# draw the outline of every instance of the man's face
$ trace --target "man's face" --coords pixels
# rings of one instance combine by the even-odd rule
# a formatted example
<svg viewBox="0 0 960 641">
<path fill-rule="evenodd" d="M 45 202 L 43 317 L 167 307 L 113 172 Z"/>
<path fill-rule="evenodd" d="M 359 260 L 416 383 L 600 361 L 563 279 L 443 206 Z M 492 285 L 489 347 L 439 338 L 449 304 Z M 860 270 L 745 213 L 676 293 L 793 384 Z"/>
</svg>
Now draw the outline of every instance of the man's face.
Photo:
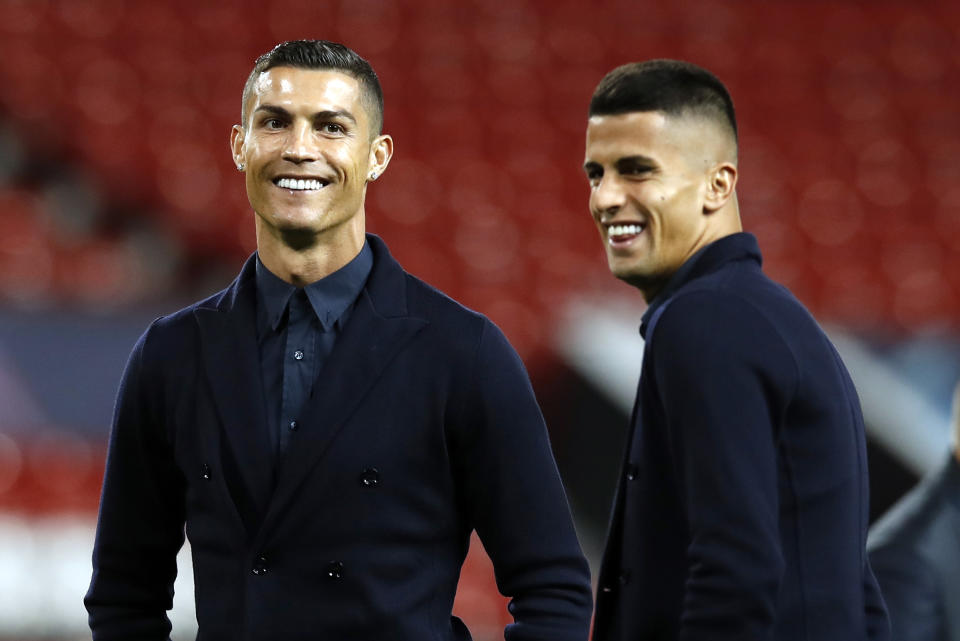
<svg viewBox="0 0 960 641">
<path fill-rule="evenodd" d="M 325 232 L 334 233 L 346 223 L 362 226 L 365 189 L 371 167 L 377 164 L 377 148 L 384 137 L 371 141 L 370 119 L 361 101 L 361 87 L 354 77 L 335 71 L 276 67 L 261 73 L 246 104 L 247 121 L 233 129 L 231 141 L 235 161 L 245 166 L 248 199 L 260 221 L 277 233 L 313 236 Z"/>
<path fill-rule="evenodd" d="M 611 273 L 639 288 L 649 301 L 688 258 L 706 243 L 704 196 L 710 163 L 698 144 L 705 131 L 699 121 L 681 118 L 672 118 L 661 112 L 632 112 L 618 115 L 592 116 L 588 121 L 584 167 L 591 187 L 589 207 L 605 248 Z"/>
</svg>

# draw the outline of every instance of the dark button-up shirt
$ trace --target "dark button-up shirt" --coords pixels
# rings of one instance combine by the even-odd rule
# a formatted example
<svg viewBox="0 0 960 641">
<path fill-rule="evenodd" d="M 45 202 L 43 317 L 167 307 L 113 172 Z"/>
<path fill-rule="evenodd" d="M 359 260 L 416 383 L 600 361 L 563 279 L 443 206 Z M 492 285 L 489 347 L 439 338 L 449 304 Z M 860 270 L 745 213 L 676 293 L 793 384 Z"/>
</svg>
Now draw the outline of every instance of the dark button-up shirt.
<svg viewBox="0 0 960 641">
<path fill-rule="evenodd" d="M 373 258 L 369 246 L 365 244 L 359 254 L 341 269 L 303 288 L 297 288 L 271 273 L 257 257 L 256 268 L 257 310 L 257 328 L 264 397 L 270 431 L 276 455 L 284 453 L 293 433 L 301 429 L 299 418 L 307 399 L 311 397 L 320 372 L 350 314 L 372 268 Z"/>
</svg>

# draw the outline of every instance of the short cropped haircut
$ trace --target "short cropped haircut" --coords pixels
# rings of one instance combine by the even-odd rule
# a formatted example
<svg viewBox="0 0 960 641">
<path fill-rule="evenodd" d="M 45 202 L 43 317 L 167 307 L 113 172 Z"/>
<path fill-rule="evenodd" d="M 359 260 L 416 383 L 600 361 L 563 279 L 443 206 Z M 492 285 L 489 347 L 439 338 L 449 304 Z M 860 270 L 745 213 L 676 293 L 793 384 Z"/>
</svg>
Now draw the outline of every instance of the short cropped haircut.
<svg viewBox="0 0 960 641">
<path fill-rule="evenodd" d="M 726 87 L 714 74 L 696 65 L 683 61 L 664 59 L 656 59 L 623 65 L 608 73 L 599 83 L 592 97 L 589 108 L 589 116 L 600 115 L 617 115 L 632 112 L 660 111 L 672 116 L 698 115 L 711 119 L 729 130 L 735 143 L 737 142 L 737 126 L 733 102 Z"/>
<path fill-rule="evenodd" d="M 361 57 L 351 49 L 341 44 L 323 40 L 297 40 L 280 43 L 270 51 L 258 57 L 244 87 L 242 98 L 242 121 L 246 124 L 246 106 L 260 74 L 275 67 L 291 67 L 314 70 L 329 70 L 341 72 L 352 77 L 358 81 L 361 91 L 361 99 L 370 119 L 372 136 L 381 134 L 383 123 L 383 96 L 378 77 L 369 62 Z"/>
</svg>

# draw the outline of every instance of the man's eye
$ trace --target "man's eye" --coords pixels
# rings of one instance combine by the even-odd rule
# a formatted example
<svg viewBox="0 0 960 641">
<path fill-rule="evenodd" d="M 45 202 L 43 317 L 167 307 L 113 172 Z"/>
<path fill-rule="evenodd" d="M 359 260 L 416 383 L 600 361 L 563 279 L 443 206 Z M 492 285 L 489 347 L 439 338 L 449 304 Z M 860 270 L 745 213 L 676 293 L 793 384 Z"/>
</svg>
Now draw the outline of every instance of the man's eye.
<svg viewBox="0 0 960 641">
<path fill-rule="evenodd" d="M 337 134 L 343 133 L 344 129 L 341 125 L 334 123 L 325 123 L 320 127 L 324 133 Z"/>
<path fill-rule="evenodd" d="M 274 118 L 269 118 L 264 123 L 265 127 L 269 129 L 279 129 L 283 127 L 283 123 L 281 120 Z"/>
</svg>

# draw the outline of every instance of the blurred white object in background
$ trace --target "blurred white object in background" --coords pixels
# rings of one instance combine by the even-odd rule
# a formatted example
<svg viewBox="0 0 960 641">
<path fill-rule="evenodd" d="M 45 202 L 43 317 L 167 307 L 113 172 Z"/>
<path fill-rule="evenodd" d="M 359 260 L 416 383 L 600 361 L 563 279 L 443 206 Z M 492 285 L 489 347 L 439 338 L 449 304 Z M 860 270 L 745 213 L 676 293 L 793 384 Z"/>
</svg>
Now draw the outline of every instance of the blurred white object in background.
<svg viewBox="0 0 960 641">
<path fill-rule="evenodd" d="M 90 639 L 87 617 L 82 601 L 90 580 L 95 521 L 90 516 L 69 516 L 63 515 L 27 518 L 10 514 L 0 514 L 0 603 L 0 638 L 15 638 L 24 641 L 35 638 Z M 188 546 L 184 545 L 178 557 L 179 574 L 175 586 L 174 608 L 169 615 L 173 624 L 172 641 L 192 641 L 196 634 L 196 620 L 193 593 L 193 575 Z"/>
</svg>

